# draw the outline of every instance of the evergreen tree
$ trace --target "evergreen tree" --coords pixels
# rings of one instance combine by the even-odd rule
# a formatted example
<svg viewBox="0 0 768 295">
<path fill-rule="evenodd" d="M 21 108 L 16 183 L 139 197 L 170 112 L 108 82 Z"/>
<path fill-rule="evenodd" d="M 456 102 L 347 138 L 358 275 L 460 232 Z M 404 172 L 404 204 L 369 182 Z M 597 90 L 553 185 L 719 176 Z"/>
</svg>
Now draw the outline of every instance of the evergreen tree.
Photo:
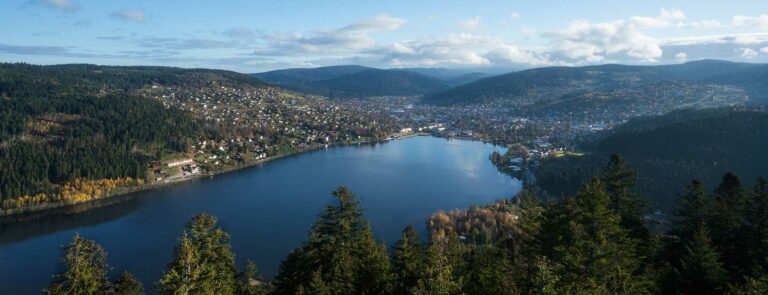
<svg viewBox="0 0 768 295">
<path fill-rule="evenodd" d="M 107 276 L 108 267 L 106 261 L 106 252 L 94 241 L 81 238 L 79 234 L 76 234 L 69 246 L 65 247 L 66 255 L 64 258 L 65 272 L 56 276 L 49 287 L 45 292 L 47 294 L 60 294 L 75 295 L 100 294 L 108 283 Z"/>
<path fill-rule="evenodd" d="M 356 255 L 358 260 L 356 268 L 355 291 L 358 294 L 391 294 L 393 277 L 391 263 L 384 244 L 379 244 L 375 241 L 371 227 L 367 225 L 362 232 L 357 247 Z"/>
<path fill-rule="evenodd" d="M 602 293 L 641 293 L 641 283 L 638 278 L 632 276 L 638 267 L 639 260 L 635 252 L 635 241 L 629 238 L 625 230 L 619 224 L 621 218 L 609 208 L 610 198 L 606 192 L 599 178 L 594 178 L 591 182 L 585 185 L 573 198 L 574 211 L 570 221 L 566 224 L 567 230 L 566 236 L 562 237 L 563 243 L 558 249 L 563 269 L 561 274 L 562 282 L 570 292 Z"/>
<path fill-rule="evenodd" d="M 395 278 L 394 294 L 409 294 L 417 286 L 417 282 L 422 278 L 420 276 L 423 272 L 425 255 L 423 246 L 415 229 L 410 225 L 403 230 L 401 239 L 397 243 L 394 250 L 393 267 Z"/>
<path fill-rule="evenodd" d="M 123 272 L 123 273 L 114 284 L 114 293 L 117 295 L 143 295 L 144 291 L 142 283 L 133 275 L 127 272 Z"/>
<path fill-rule="evenodd" d="M 347 189 L 342 187 L 332 193 L 339 205 L 326 207 L 310 230 L 309 239 L 300 251 L 295 251 L 283 264 L 276 278 L 276 293 L 281 294 L 292 294 L 303 288 L 306 292 L 313 292 L 308 283 L 321 279 L 323 284 L 314 283 L 314 285 L 326 288 L 333 294 L 357 294 L 363 292 L 370 294 L 384 294 L 390 290 L 391 276 L 391 267 L 385 249 L 375 241 L 371 230 L 360 209 L 353 193 Z"/>
<path fill-rule="evenodd" d="M 305 292 L 298 293 L 298 294 L 317 295 L 329 295 L 334 294 L 330 288 L 326 284 L 323 280 L 321 274 L 321 269 L 312 273 L 312 277 L 308 287 Z"/>
<path fill-rule="evenodd" d="M 313 276 L 319 276 L 321 272 L 317 271 L 307 274 L 308 269 L 310 268 L 307 261 L 308 257 L 304 252 L 305 248 L 297 248 L 290 252 L 288 256 L 282 260 L 279 270 L 273 281 L 275 288 L 275 294 L 282 294 L 286 295 L 299 294 L 303 294 L 305 290 L 304 282 L 314 280 Z"/>
<path fill-rule="evenodd" d="M 204 278 L 206 270 L 199 253 L 195 247 L 186 230 L 180 239 L 179 245 L 175 248 L 175 260 L 169 266 L 169 271 L 164 274 L 162 278 L 158 283 L 158 289 L 164 293 L 177 295 L 194 294 L 205 289 L 210 289 L 210 287 L 205 285 Z"/>
<path fill-rule="evenodd" d="M 237 286 L 236 279 L 235 257 L 230 247 L 228 234 L 216 227 L 216 218 L 205 213 L 194 217 L 187 227 L 176 249 L 175 259 L 169 265 L 169 269 L 158 283 L 159 289 L 168 294 L 234 294 Z"/>
<path fill-rule="evenodd" d="M 719 260 L 719 256 L 717 252 L 712 246 L 710 242 L 709 233 L 705 224 L 700 223 L 689 240 L 686 245 L 686 252 L 680 259 L 679 266 L 675 268 L 674 284 L 676 285 L 676 291 L 685 294 L 721 294 L 727 279 L 727 273 Z"/>
<path fill-rule="evenodd" d="M 461 287 L 461 282 L 454 280 L 454 273 L 453 265 L 447 254 L 447 243 L 438 241 L 434 241 L 427 250 L 426 262 L 423 275 L 421 275 L 422 279 L 417 283 L 417 287 L 412 294 L 427 295 L 447 295 L 454 294 L 460 291 Z"/>
<path fill-rule="evenodd" d="M 516 284 L 518 272 L 513 271 L 510 259 L 505 256 L 501 248 L 491 245 L 482 245 L 477 248 L 472 250 L 468 257 L 468 261 L 462 287 L 462 293 L 467 294 L 521 294 Z"/>
<path fill-rule="evenodd" d="M 236 294 L 241 295 L 265 295 L 269 293 L 270 289 L 269 285 L 258 272 L 256 264 L 252 261 L 248 261 L 246 265 L 246 270 L 240 274 L 240 278 L 238 284 L 238 288 Z"/>
<path fill-rule="evenodd" d="M 713 201 L 706 191 L 703 184 L 697 180 L 693 180 L 686 186 L 686 190 L 678 201 L 677 207 L 673 211 L 673 215 L 677 218 L 672 221 L 672 233 L 684 239 L 691 237 L 701 224 L 705 223 L 711 219 Z"/>
<path fill-rule="evenodd" d="M 768 275 L 768 181 L 764 178 L 758 178 L 751 194 L 745 217 L 748 228 L 747 230 L 749 238 L 749 253 L 753 260 L 753 273 Z"/>
<path fill-rule="evenodd" d="M 464 247 L 459 239 L 458 235 L 453 228 L 449 228 L 446 232 L 446 239 L 444 243 L 444 247 L 443 251 L 449 262 L 453 271 L 453 277 L 455 281 L 460 282 L 464 281 L 461 275 L 466 266 L 465 260 L 463 256 L 464 252 Z"/>
<path fill-rule="evenodd" d="M 545 208 L 542 206 L 541 201 L 535 194 L 529 191 L 523 191 L 517 198 L 519 201 L 519 213 L 517 221 L 515 224 L 515 235 L 505 241 L 501 245 L 505 250 L 501 259 L 508 260 L 505 264 L 508 269 L 507 272 L 515 272 L 516 284 L 523 293 L 534 290 L 535 278 L 538 274 L 538 261 L 540 260 L 547 236 L 542 233 L 542 227 L 545 226 Z M 556 231 L 550 234 L 557 234 Z"/>
<path fill-rule="evenodd" d="M 735 286 L 733 285 L 729 285 L 729 290 L 728 294 L 737 295 L 761 295 L 768 294 L 768 276 L 764 276 L 766 275 L 756 278 L 748 278 L 743 284 Z"/>
<path fill-rule="evenodd" d="M 650 232 L 647 227 L 643 216 L 648 212 L 648 201 L 640 195 L 632 191 L 637 182 L 637 171 L 630 167 L 628 163 L 619 155 L 612 154 L 608 163 L 601 171 L 600 176 L 610 200 L 610 208 L 616 212 L 621 218 L 620 224 L 629 231 L 630 236 L 638 240 L 646 241 L 650 239 Z"/>
<path fill-rule="evenodd" d="M 558 288 L 559 278 L 555 272 L 554 267 L 545 257 L 541 257 L 536 261 L 535 268 L 535 274 L 532 279 L 527 294 L 554 295 L 564 293 L 559 291 Z"/>
<path fill-rule="evenodd" d="M 747 244 L 750 238 L 744 217 L 747 215 L 747 193 L 738 177 L 730 172 L 724 175 L 721 182 L 715 190 L 714 197 L 713 211 L 706 225 L 711 230 L 712 236 L 711 235 L 712 243 L 720 253 L 724 266 L 729 272 L 732 281 L 738 281 L 751 272 L 751 262 L 748 255 L 744 255 L 744 250 L 749 248 Z"/>
</svg>

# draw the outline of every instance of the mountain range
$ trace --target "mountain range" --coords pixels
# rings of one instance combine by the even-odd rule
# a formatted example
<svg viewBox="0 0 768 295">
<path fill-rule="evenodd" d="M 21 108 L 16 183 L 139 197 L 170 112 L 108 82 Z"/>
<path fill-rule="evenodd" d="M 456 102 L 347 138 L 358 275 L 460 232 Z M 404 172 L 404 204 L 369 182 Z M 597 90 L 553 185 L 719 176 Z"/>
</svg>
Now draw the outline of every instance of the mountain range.
<svg viewBox="0 0 768 295">
<path fill-rule="evenodd" d="M 715 60 L 702 60 L 682 64 L 653 66 L 637 66 L 612 64 L 578 67 L 548 67 L 525 70 L 481 79 L 446 90 L 426 95 L 423 99 L 424 103 L 446 105 L 457 104 L 469 104 L 519 98 L 541 90 L 557 90 L 554 94 L 565 95 L 574 91 L 592 90 L 603 91 L 642 84 L 671 80 L 698 82 L 738 86 L 743 88 L 746 93 L 757 100 L 768 101 L 768 65 L 762 64 L 739 63 Z"/>
<path fill-rule="evenodd" d="M 433 68 L 380 69 L 355 65 L 332 66 L 315 68 L 299 68 L 278 70 L 254 74 L 252 76 L 288 89 L 335 98 L 358 98 L 374 96 L 423 96 L 422 102 L 429 104 L 442 105 L 472 104 L 499 101 L 509 101 L 536 94 L 550 98 L 571 97 L 579 93 L 597 91 L 608 91 L 666 81 L 676 81 L 738 86 L 755 101 L 768 101 L 768 65 L 712 60 L 701 60 L 672 65 L 646 66 L 610 64 L 575 67 L 544 67 L 499 74 L 500 70 L 476 70 Z"/>
<path fill-rule="evenodd" d="M 336 98 L 346 98 L 380 96 L 406 96 L 421 95 L 441 91 L 479 79 L 490 76 L 490 74 L 454 69 L 428 68 L 382 69 L 353 65 L 345 65 L 314 68 L 301 68 L 278 70 L 254 74 L 252 76 L 266 81 L 287 89 Z"/>
</svg>

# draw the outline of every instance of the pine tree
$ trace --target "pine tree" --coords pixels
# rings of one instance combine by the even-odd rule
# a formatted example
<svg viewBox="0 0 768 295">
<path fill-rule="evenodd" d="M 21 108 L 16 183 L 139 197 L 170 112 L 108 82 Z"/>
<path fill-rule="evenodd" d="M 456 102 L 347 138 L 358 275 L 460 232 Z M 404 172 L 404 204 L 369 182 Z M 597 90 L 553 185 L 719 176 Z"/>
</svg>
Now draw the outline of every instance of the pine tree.
<svg viewBox="0 0 768 295">
<path fill-rule="evenodd" d="M 594 178 L 591 182 L 585 185 L 573 198 L 574 211 L 572 217 L 568 223 L 566 235 L 562 238 L 564 243 L 559 249 L 563 271 L 560 275 L 563 283 L 569 291 L 601 293 L 640 293 L 638 278 L 632 276 L 638 267 L 639 260 L 635 252 L 635 241 L 629 238 L 625 230 L 619 225 L 620 217 L 609 208 L 610 198 L 606 192 L 599 178 Z"/>
<path fill-rule="evenodd" d="M 241 295 L 264 295 L 268 294 L 270 290 L 270 286 L 263 278 L 259 273 L 256 265 L 253 261 L 248 261 L 246 265 L 246 270 L 240 274 L 240 278 L 238 284 L 238 288 L 236 294 Z"/>
<path fill-rule="evenodd" d="M 724 269 L 720 261 L 717 251 L 712 247 L 709 236 L 709 232 L 705 224 L 700 223 L 697 227 L 692 236 L 687 242 L 686 247 L 686 252 L 680 259 L 679 266 L 674 269 L 676 290 L 683 294 L 721 294 L 727 279 L 727 273 Z"/>
<path fill-rule="evenodd" d="M 454 280 L 454 273 L 453 264 L 445 253 L 447 249 L 445 243 L 437 242 L 433 242 L 428 249 L 426 259 L 426 263 L 423 274 L 421 275 L 422 279 L 417 283 L 417 287 L 412 294 L 427 295 L 448 295 L 457 293 L 461 288 L 461 283 Z"/>
<path fill-rule="evenodd" d="M 187 227 L 176 249 L 175 259 L 169 265 L 169 269 L 158 283 L 160 290 L 168 294 L 233 294 L 236 290 L 236 276 L 235 257 L 230 247 L 228 234 L 216 227 L 216 218 L 205 213 L 194 217 Z"/>
<path fill-rule="evenodd" d="M 627 162 L 619 155 L 612 154 L 608 163 L 601 171 L 600 176 L 610 200 L 610 208 L 616 212 L 621 218 L 620 224 L 629 231 L 630 236 L 638 240 L 646 241 L 650 239 L 650 232 L 643 217 L 648 211 L 648 200 L 640 195 L 631 191 L 637 183 L 637 171 L 631 168 Z"/>
<path fill-rule="evenodd" d="M 524 191 L 517 197 L 519 201 L 519 213 L 517 221 L 515 224 L 515 235 L 505 241 L 502 245 L 505 250 L 503 259 L 510 260 L 509 271 L 515 273 L 516 283 L 523 292 L 533 288 L 534 278 L 537 274 L 537 264 L 545 244 L 542 241 L 546 239 L 542 231 L 542 225 L 544 227 L 545 209 L 542 205 L 541 200 L 532 192 L 528 191 Z"/>
<path fill-rule="evenodd" d="M 750 267 L 751 263 L 748 255 L 744 255 L 744 250 L 748 248 L 747 241 L 750 239 L 745 220 L 747 199 L 746 192 L 739 178 L 734 174 L 729 172 L 724 175 L 721 182 L 715 190 L 714 194 L 715 198 L 712 213 L 706 225 L 711 232 L 712 244 L 719 250 L 724 266 L 729 272 L 731 280 L 734 282 L 740 280 L 751 271 Z"/>
<path fill-rule="evenodd" d="M 756 278 L 748 278 L 743 284 L 739 285 L 735 285 L 729 284 L 729 289 L 728 294 L 735 295 L 761 295 L 768 294 L 768 275 L 764 275 Z"/>
<path fill-rule="evenodd" d="M 98 294 L 102 292 L 104 287 L 108 284 L 107 275 L 108 267 L 106 261 L 106 252 L 94 241 L 81 238 L 79 234 L 76 234 L 69 246 L 65 247 L 66 253 L 64 263 L 66 268 L 65 272 L 56 276 L 49 287 L 45 292 L 47 294 L 75 294 L 79 295 L 94 294 Z"/>
<path fill-rule="evenodd" d="M 745 216 L 749 240 L 749 255 L 752 259 L 753 267 L 753 273 L 768 275 L 768 180 L 759 177 L 755 184 L 748 203 Z"/>
<path fill-rule="evenodd" d="M 142 283 L 133 275 L 127 272 L 123 272 L 119 279 L 114 283 L 114 293 L 118 295 L 143 295 L 144 291 Z"/>
<path fill-rule="evenodd" d="M 167 294 L 182 295 L 201 293 L 205 294 L 203 290 L 210 292 L 210 287 L 205 285 L 204 278 L 206 271 L 200 254 L 186 232 L 181 236 L 179 244 L 176 248 L 174 261 L 170 263 L 168 272 L 166 272 L 158 283 L 158 290 Z"/>
<path fill-rule="evenodd" d="M 312 273 L 311 281 L 310 281 L 308 286 L 303 294 L 312 295 L 329 295 L 334 294 L 330 288 L 326 284 L 323 280 L 321 276 L 321 271 L 323 270 L 319 270 Z"/>
<path fill-rule="evenodd" d="M 356 267 L 355 292 L 359 294 L 391 294 L 393 277 L 391 263 L 384 244 L 379 244 L 375 241 L 371 227 L 367 226 L 362 232 L 357 247 L 356 254 L 358 262 Z"/>
<path fill-rule="evenodd" d="M 544 257 L 539 257 L 535 264 L 535 274 L 531 281 L 529 290 L 526 294 L 555 295 L 563 293 L 558 290 L 559 277 L 556 274 L 554 268 L 548 260 Z"/>
<path fill-rule="evenodd" d="M 309 259 L 308 255 L 304 253 L 305 249 L 303 247 L 295 249 L 289 253 L 289 255 L 282 260 L 279 270 L 273 281 L 275 289 L 275 294 L 291 295 L 296 294 L 303 294 L 305 290 L 305 283 L 313 279 L 315 273 L 319 276 L 319 271 L 308 273 L 310 268 L 309 263 L 305 260 Z"/>
<path fill-rule="evenodd" d="M 678 201 L 677 207 L 672 211 L 676 218 L 672 223 L 672 233 L 684 239 L 692 236 L 701 224 L 711 220 L 713 201 L 706 191 L 703 184 L 697 180 L 692 180 L 687 186 L 685 191 Z"/>
<path fill-rule="evenodd" d="M 394 250 L 393 267 L 395 278 L 395 283 L 394 294 L 409 294 L 417 286 L 417 282 L 421 279 L 420 275 L 422 274 L 424 266 L 425 253 L 417 232 L 413 227 L 409 225 L 403 231 L 401 239 L 397 243 Z"/>
<path fill-rule="evenodd" d="M 310 230 L 309 239 L 300 251 L 295 251 L 283 264 L 275 280 L 276 294 L 294 294 L 301 286 L 307 293 L 313 290 L 307 285 L 318 274 L 325 287 L 333 294 L 356 294 L 363 292 L 378 294 L 389 291 L 391 279 L 391 267 L 385 249 L 375 241 L 368 222 L 364 219 L 357 200 L 352 192 L 342 187 L 332 193 L 339 205 L 326 207 Z"/>
<path fill-rule="evenodd" d="M 510 259 L 505 256 L 501 248 L 491 245 L 482 245 L 469 252 L 467 265 L 465 272 L 462 288 L 462 293 L 467 294 L 521 294 L 516 284 L 518 272 L 513 271 Z"/>
</svg>

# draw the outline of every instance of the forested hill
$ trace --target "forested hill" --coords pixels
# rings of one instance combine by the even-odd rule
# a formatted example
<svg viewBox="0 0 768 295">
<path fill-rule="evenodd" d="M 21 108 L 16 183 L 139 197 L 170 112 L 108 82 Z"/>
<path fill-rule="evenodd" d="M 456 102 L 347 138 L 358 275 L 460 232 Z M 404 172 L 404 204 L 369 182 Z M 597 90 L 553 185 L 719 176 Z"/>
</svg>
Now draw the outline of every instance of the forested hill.
<svg viewBox="0 0 768 295">
<path fill-rule="evenodd" d="M 549 67 L 526 70 L 482 79 L 444 91 L 431 94 L 424 97 L 424 103 L 445 105 L 456 104 L 469 104 L 493 101 L 518 99 L 536 92 L 549 91 L 547 95 L 565 95 L 572 92 L 585 91 L 604 91 L 641 84 L 672 80 L 731 85 L 741 87 L 756 100 L 768 102 L 768 65 L 741 63 L 713 60 L 703 60 L 674 65 L 652 66 L 633 66 L 612 64 L 580 67 Z"/>
<path fill-rule="evenodd" d="M 63 184 L 86 187 L 88 183 L 72 183 L 77 179 L 91 180 L 118 179 L 115 183 L 101 183 L 102 188 L 128 183 L 143 178 L 149 162 L 157 159 L 163 151 L 183 151 L 187 149 L 194 135 L 204 132 L 203 123 L 174 108 L 169 108 L 143 94 L 153 91 L 154 86 L 181 86 L 195 84 L 244 85 L 261 86 L 265 83 L 249 76 L 226 71 L 206 70 L 194 70 L 160 67 L 115 67 L 83 65 L 36 66 L 25 64 L 0 64 L 0 168 L 0 201 L 26 196 L 26 202 L 42 203 L 62 200 L 45 200 L 41 193 L 49 195 L 60 193 Z"/>
<path fill-rule="evenodd" d="M 573 193 L 598 167 L 606 162 L 610 154 L 617 153 L 625 157 L 633 167 L 637 168 L 641 177 L 638 184 L 639 192 L 646 194 L 662 209 L 670 209 L 681 189 L 693 178 L 713 184 L 727 172 L 735 172 L 749 184 L 760 176 L 768 175 L 768 110 L 756 110 L 715 109 L 695 111 L 680 111 L 657 117 L 648 117 L 635 119 L 611 131 L 602 134 L 600 138 L 583 144 L 588 156 L 556 158 L 543 161 L 536 174 L 540 185 L 554 195 Z"/>
<path fill-rule="evenodd" d="M 446 81 L 409 70 L 381 69 L 370 68 L 359 66 L 333 66 L 308 69 L 287 69 L 255 74 L 253 76 L 272 82 L 284 88 L 335 98 L 346 98 L 393 95 L 402 96 L 420 95 L 449 89 L 451 83 Z"/>
</svg>

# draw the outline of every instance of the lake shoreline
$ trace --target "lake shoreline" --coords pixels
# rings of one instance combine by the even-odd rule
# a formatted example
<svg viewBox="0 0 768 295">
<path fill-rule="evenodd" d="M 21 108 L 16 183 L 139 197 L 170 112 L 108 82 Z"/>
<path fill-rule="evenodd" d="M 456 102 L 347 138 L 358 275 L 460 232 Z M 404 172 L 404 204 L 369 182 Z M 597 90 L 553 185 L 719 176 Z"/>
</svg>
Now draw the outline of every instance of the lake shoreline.
<svg viewBox="0 0 768 295">
<path fill-rule="evenodd" d="M 355 144 L 303 153 L 264 165 L 211 178 L 200 178 L 195 181 L 53 210 L 16 216 L 5 222 L 0 218 L 0 265 L 19 266 L 10 268 L 0 267 L 0 289 L 10 294 L 34 294 L 49 284 L 53 274 L 61 273 L 62 246 L 68 245 L 76 234 L 99 243 L 108 254 L 108 263 L 115 271 L 109 275 L 116 278 L 123 271 L 131 272 L 146 286 L 153 285 L 167 268 L 167 262 L 173 260 L 173 250 L 191 217 L 203 212 L 218 217 L 220 228 L 230 234 L 231 245 L 239 266 L 252 259 L 265 277 L 273 277 L 279 270 L 281 260 L 307 239 L 307 231 L 326 207 L 335 201 L 330 192 L 343 185 L 354 191 L 378 241 L 383 241 L 390 245 L 401 237 L 403 228 L 413 224 L 423 237 L 428 233 L 425 220 L 437 211 L 463 210 L 476 204 L 491 204 L 500 199 L 508 199 L 520 191 L 522 185 L 518 181 L 498 172 L 488 160 L 488 155 L 503 148 L 477 140 L 466 140 L 432 136 L 414 136 L 406 140 L 392 140 L 382 144 Z"/>
<path fill-rule="evenodd" d="M 412 134 L 401 135 L 382 140 L 366 140 L 355 142 L 326 145 L 319 145 L 301 149 L 280 155 L 239 165 L 211 173 L 200 174 L 165 183 L 155 183 L 136 186 L 121 190 L 107 195 L 82 202 L 74 203 L 67 203 L 61 202 L 44 204 L 32 207 L 18 208 L 7 210 L 0 210 L 0 219 L 7 219 L 22 218 L 29 214 L 42 215 L 46 212 L 64 209 L 70 207 L 103 201 L 136 193 L 149 191 L 157 189 L 169 187 L 205 178 L 213 178 L 213 177 L 250 168 L 276 160 L 308 153 L 328 148 L 335 148 L 354 145 L 366 144 L 385 143 L 394 140 L 399 140 L 406 139 L 417 136 L 432 136 L 427 133 L 410 133 Z"/>
</svg>

